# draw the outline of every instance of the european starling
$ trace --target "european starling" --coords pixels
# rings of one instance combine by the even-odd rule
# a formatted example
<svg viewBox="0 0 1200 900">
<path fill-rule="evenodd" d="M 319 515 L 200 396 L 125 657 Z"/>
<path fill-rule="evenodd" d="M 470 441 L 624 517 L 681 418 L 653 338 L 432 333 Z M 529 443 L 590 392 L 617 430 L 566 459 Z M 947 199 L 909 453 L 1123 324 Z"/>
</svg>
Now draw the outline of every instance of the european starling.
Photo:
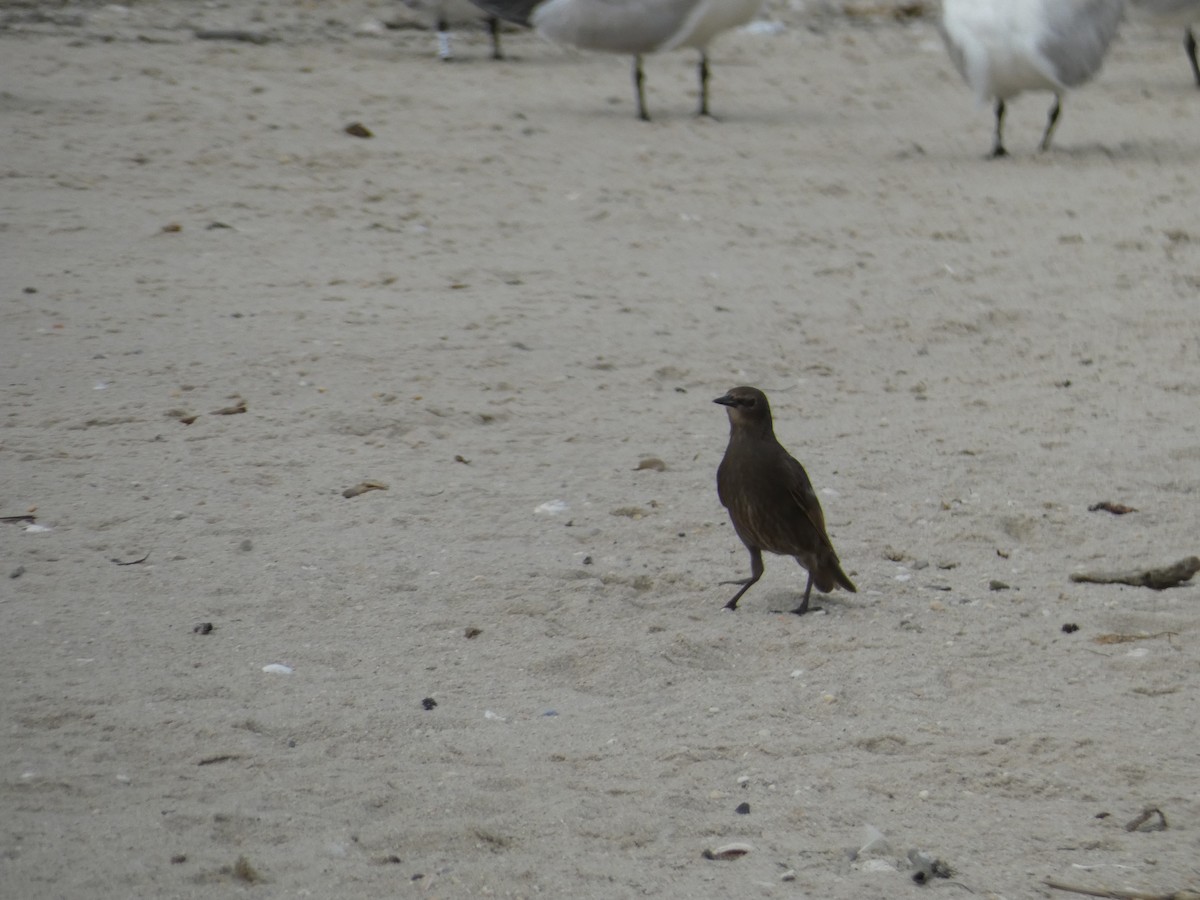
<svg viewBox="0 0 1200 900">
<path fill-rule="evenodd" d="M 769 405 L 765 394 L 754 387 L 736 387 L 713 401 L 726 407 L 730 423 L 730 440 L 717 474 L 718 493 L 737 533 L 751 555 L 751 576 L 747 580 L 726 582 L 743 586 L 726 604 L 726 609 L 736 609 L 741 596 L 764 574 L 762 551 L 794 557 L 808 572 L 808 581 L 801 604 L 793 611 L 800 616 L 807 611 L 812 587 L 828 594 L 836 585 L 855 593 L 857 588 L 843 572 L 826 530 L 821 506 L 804 469 L 775 438 Z"/>
</svg>

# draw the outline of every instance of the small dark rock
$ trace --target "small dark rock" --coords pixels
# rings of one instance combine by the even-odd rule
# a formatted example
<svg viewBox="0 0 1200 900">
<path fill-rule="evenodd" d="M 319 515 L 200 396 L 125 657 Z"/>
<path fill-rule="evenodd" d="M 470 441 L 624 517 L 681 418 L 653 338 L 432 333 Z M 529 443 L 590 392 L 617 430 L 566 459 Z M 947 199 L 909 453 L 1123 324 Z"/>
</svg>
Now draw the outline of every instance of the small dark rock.
<svg viewBox="0 0 1200 900">
<path fill-rule="evenodd" d="M 1066 623 L 1062 625 L 1061 630 L 1064 633 L 1069 634 L 1079 631 L 1079 626 L 1074 623 Z"/>
<path fill-rule="evenodd" d="M 432 698 L 426 697 L 420 702 L 424 710 L 429 711 L 437 707 L 437 702 Z"/>
<path fill-rule="evenodd" d="M 751 811 L 749 802 L 743 802 L 736 807 L 735 812 L 740 815 L 748 815 Z"/>
<path fill-rule="evenodd" d="M 210 622 L 203 622 L 194 626 L 193 632 L 200 635 L 208 635 L 214 631 L 214 625 Z"/>
</svg>

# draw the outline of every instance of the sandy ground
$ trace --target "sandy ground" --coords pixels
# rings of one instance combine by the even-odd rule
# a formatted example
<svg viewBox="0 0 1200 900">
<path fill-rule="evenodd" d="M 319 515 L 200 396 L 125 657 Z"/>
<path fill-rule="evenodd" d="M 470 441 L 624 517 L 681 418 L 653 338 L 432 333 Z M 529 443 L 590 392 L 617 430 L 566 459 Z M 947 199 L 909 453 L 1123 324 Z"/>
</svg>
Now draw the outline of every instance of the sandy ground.
<svg viewBox="0 0 1200 900">
<path fill-rule="evenodd" d="M 992 125 L 951 68 L 931 22 L 773 12 L 779 32 L 727 34 L 713 52 L 715 121 L 696 120 L 693 54 L 649 60 L 651 124 L 634 121 L 627 59 L 564 51 L 525 33 L 505 36 L 511 60 L 491 63 L 481 31 L 458 37 L 459 63 L 438 64 L 429 32 L 358 27 L 400 16 L 393 3 L 260 3 L 0 6 L 1 516 L 36 510 L 36 522 L 0 524 L 0 896 L 16 898 L 327 897 L 865 898 L 1058 896 L 1042 880 L 1163 892 L 1200 886 L 1200 614 L 1194 582 L 1166 591 L 1070 583 L 1072 571 L 1168 563 L 1199 550 L 1200 242 L 1200 101 L 1175 32 L 1127 26 L 1098 81 L 1068 97 L 1055 151 L 1035 154 L 1049 97 L 1020 98 L 1009 113 L 1010 161 L 985 161 Z M 770 392 L 781 439 L 808 467 L 856 593 L 822 597 L 823 613 L 792 617 L 804 572 L 778 557 L 735 614 L 721 608 L 749 563 L 714 494 L 728 424 L 712 398 L 743 382 Z M 904 857 L 916 848 L 945 861 L 954 877 L 919 888 Z M 268 44 L 195 39 L 203 28 L 263 31 Z M 1124 829 L 1149 804 L 1165 813 L 1167 830 Z M 701 852 L 735 841 L 754 848 L 736 860 L 705 860 Z M 370 478 L 389 486 L 348 500 L 342 491 Z M 1137 508 L 1122 517 L 1087 509 L 1102 500 Z M 888 843 L 854 857 L 871 825 Z"/>
</svg>

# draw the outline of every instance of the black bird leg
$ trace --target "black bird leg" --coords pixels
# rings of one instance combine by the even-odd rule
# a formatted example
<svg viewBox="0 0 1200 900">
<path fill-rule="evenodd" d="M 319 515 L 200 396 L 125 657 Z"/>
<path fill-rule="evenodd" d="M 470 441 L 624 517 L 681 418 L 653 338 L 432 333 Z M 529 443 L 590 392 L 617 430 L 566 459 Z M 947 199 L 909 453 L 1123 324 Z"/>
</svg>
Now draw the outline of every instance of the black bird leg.
<svg viewBox="0 0 1200 900">
<path fill-rule="evenodd" d="M 1191 28 L 1186 28 L 1185 41 L 1185 49 L 1189 59 L 1197 86 L 1200 87 L 1200 65 L 1197 61 L 1197 41 Z"/>
<path fill-rule="evenodd" d="M 699 107 L 697 114 L 699 116 L 713 118 L 709 110 L 708 99 L 708 90 L 710 75 L 706 51 L 701 50 L 698 68 L 700 96 Z"/>
<path fill-rule="evenodd" d="M 805 592 L 802 600 L 799 606 L 792 611 L 795 615 L 805 615 L 809 610 L 809 600 L 813 582 L 813 577 L 811 573 L 808 573 L 808 579 Z"/>
<path fill-rule="evenodd" d="M 1051 139 L 1059 118 L 1061 110 L 1061 97 L 1056 93 L 1054 102 L 1050 109 L 1048 116 L 1047 125 L 1039 148 L 1042 153 L 1046 151 L 1050 148 Z"/>
<path fill-rule="evenodd" d="M 997 99 L 995 106 L 995 112 L 996 122 L 993 148 L 991 154 L 991 158 L 999 158 L 1006 157 L 1008 154 L 1003 145 L 1002 133 L 1004 116 L 1006 111 L 1006 106 L 1003 100 Z"/>
<path fill-rule="evenodd" d="M 644 92 L 644 75 L 642 63 L 642 56 L 635 53 L 633 65 L 633 77 L 637 102 L 638 118 L 643 121 L 650 121 L 646 106 Z"/>
<path fill-rule="evenodd" d="M 495 16 L 489 16 L 487 20 L 487 24 L 492 44 L 492 60 L 502 60 L 505 58 L 501 48 L 500 37 L 500 20 Z"/>
<path fill-rule="evenodd" d="M 740 581 L 725 581 L 720 584 L 737 584 L 743 587 L 725 604 L 725 609 L 736 610 L 738 602 L 745 592 L 760 579 L 764 571 L 764 567 L 761 550 L 754 548 L 750 548 L 751 562 L 751 577 Z"/>
</svg>

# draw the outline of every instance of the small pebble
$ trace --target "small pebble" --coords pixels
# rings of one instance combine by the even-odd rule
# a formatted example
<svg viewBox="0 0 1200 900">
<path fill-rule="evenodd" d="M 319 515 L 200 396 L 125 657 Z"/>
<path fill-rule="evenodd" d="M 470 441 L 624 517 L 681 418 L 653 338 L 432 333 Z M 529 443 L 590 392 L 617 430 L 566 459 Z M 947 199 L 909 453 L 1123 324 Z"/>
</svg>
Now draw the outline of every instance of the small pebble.
<svg viewBox="0 0 1200 900">
<path fill-rule="evenodd" d="M 24 566 L 19 565 L 11 571 L 9 575 L 10 579 L 16 579 L 20 577 L 24 574 L 26 570 Z"/>
<path fill-rule="evenodd" d="M 194 626 L 193 632 L 200 635 L 207 635 L 213 632 L 215 626 L 210 622 L 203 622 Z"/>
<path fill-rule="evenodd" d="M 748 815 L 751 811 L 749 802 L 743 802 L 736 807 L 735 812 L 740 815 Z"/>
<path fill-rule="evenodd" d="M 273 663 L 265 666 L 261 669 L 264 673 L 281 674 L 292 674 L 294 670 L 290 667 L 282 664 L 277 664 Z"/>
<path fill-rule="evenodd" d="M 427 697 L 420 702 L 424 710 L 429 711 L 435 709 L 438 705 L 436 701 L 433 698 Z"/>
</svg>

